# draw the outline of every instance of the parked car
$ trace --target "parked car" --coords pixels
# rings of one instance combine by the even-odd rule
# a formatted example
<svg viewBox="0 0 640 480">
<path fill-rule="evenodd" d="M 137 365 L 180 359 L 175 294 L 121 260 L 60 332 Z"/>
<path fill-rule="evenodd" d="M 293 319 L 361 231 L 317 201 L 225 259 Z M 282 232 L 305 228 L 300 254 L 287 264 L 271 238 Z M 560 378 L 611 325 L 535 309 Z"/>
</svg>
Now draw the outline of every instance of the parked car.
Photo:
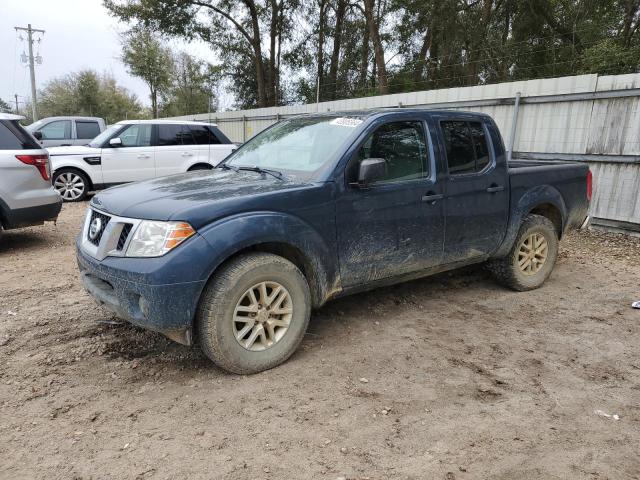
<svg viewBox="0 0 640 480">
<path fill-rule="evenodd" d="M 215 125 L 203 122 L 174 121 L 166 120 L 134 120 L 120 122 L 111 126 L 87 145 L 83 147 L 61 147 L 49 149 L 53 172 L 53 185 L 65 201 L 74 202 L 84 200 L 89 192 L 124 183 L 144 180 L 192 170 L 211 169 L 237 148 Z"/>
<path fill-rule="evenodd" d="M 46 148 L 61 146 L 85 145 L 106 129 L 105 119 L 94 117 L 60 116 L 58 117 L 50 117 L 39 120 L 25 128 Z"/>
<path fill-rule="evenodd" d="M 559 239 L 569 230 L 584 223 L 591 195 L 591 173 L 585 164 L 520 162 L 508 163 L 498 128 L 489 116 L 473 113 L 405 109 L 312 115 L 286 120 L 255 136 L 211 172 L 182 174 L 111 189 L 94 196 L 77 242 L 77 256 L 84 287 L 97 299 L 122 318 L 188 345 L 196 335 L 205 354 L 224 370 L 244 374 L 258 372 L 282 363 L 296 350 L 307 328 L 311 310 L 337 297 L 485 261 L 498 280 L 519 292 L 540 287 L 551 273 L 558 254 Z"/>
<path fill-rule="evenodd" d="M 24 117 L 0 112 L 0 238 L 2 231 L 41 224 L 48 220 L 55 220 L 60 212 L 62 203 L 59 195 L 52 187 L 48 154 L 26 130 L 19 123 Z"/>
</svg>

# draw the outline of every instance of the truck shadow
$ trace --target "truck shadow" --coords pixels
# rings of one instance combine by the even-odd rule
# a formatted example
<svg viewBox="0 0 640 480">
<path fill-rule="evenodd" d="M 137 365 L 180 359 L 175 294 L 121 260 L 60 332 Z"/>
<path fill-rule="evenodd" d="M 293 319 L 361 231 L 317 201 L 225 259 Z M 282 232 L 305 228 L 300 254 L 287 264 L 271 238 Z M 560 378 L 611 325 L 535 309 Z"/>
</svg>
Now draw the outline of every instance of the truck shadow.
<svg viewBox="0 0 640 480">
<path fill-rule="evenodd" d="M 0 240 L 0 258 L 4 255 L 9 255 L 13 253 L 21 253 L 42 248 L 50 241 L 42 233 L 31 230 L 11 230 L 11 231 L 3 231 Z"/>
</svg>

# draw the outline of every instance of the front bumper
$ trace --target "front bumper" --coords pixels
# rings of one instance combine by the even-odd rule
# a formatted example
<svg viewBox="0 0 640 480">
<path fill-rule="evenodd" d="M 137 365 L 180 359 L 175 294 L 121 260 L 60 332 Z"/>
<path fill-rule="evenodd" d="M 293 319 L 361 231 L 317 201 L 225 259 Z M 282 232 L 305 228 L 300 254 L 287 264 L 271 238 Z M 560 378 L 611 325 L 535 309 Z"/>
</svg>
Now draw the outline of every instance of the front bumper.
<svg viewBox="0 0 640 480">
<path fill-rule="evenodd" d="M 99 261 L 83 252 L 78 241 L 76 247 L 77 259 L 81 277 L 85 289 L 100 303 L 110 310 L 118 317 L 140 327 L 160 332 L 175 341 L 189 346 L 192 342 L 192 326 L 199 298 L 206 281 L 200 280 L 176 283 L 163 283 L 162 279 L 174 278 L 176 273 L 175 256 L 144 259 L 114 258 L 108 257 Z M 140 267 L 141 261 L 146 268 L 146 274 Z"/>
</svg>

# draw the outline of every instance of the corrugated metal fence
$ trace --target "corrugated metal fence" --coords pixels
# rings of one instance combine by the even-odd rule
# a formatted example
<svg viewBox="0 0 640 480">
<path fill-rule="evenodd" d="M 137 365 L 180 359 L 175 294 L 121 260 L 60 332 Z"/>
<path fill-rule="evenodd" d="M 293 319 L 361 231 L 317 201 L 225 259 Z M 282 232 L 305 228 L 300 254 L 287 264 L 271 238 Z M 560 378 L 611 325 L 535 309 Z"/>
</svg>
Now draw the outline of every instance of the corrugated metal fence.
<svg viewBox="0 0 640 480">
<path fill-rule="evenodd" d="M 594 176 L 594 197 L 590 213 L 597 223 L 640 232 L 640 74 L 611 76 L 586 75 L 505 83 L 490 85 L 425 91 L 342 100 L 312 104 L 185 116 L 179 118 L 186 119 L 208 120 L 214 123 L 234 141 L 242 142 L 279 120 L 296 114 L 387 107 L 413 107 L 459 109 L 486 113 L 494 117 L 507 143 L 516 118 L 513 157 L 547 160 L 560 159 L 589 163 Z M 515 99 L 520 93 L 519 106 Z"/>
</svg>

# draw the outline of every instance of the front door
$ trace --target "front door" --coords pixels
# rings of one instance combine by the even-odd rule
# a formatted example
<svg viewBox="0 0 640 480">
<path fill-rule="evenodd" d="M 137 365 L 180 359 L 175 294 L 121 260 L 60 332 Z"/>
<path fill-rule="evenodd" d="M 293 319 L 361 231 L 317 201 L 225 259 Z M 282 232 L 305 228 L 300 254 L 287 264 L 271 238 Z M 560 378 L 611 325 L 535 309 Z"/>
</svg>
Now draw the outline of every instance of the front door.
<svg viewBox="0 0 640 480">
<path fill-rule="evenodd" d="M 471 121 L 462 118 L 440 120 L 440 126 L 448 170 L 448 179 L 446 185 L 446 224 L 444 261 L 448 263 L 468 260 L 490 254 L 498 247 L 504 236 L 506 230 L 509 205 L 506 162 L 497 162 L 488 125 L 483 122 Z"/>
<path fill-rule="evenodd" d="M 441 262 L 444 232 L 441 186 L 435 181 L 435 167 L 424 121 L 412 120 L 391 122 L 378 126 L 363 142 L 347 167 L 345 177 L 349 184 L 336 201 L 336 207 L 341 279 L 344 286 L 349 287 L 428 268 Z M 384 158 L 387 163 L 387 173 L 385 178 L 366 189 L 351 185 L 357 177 L 359 163 L 365 158 Z"/>
<path fill-rule="evenodd" d="M 114 184 L 151 179 L 155 177 L 155 167 L 154 150 L 151 144 L 151 138 L 152 124 L 131 124 L 118 134 L 123 146 L 115 147 L 106 146 L 102 151 L 102 167 L 104 184 Z"/>
</svg>

